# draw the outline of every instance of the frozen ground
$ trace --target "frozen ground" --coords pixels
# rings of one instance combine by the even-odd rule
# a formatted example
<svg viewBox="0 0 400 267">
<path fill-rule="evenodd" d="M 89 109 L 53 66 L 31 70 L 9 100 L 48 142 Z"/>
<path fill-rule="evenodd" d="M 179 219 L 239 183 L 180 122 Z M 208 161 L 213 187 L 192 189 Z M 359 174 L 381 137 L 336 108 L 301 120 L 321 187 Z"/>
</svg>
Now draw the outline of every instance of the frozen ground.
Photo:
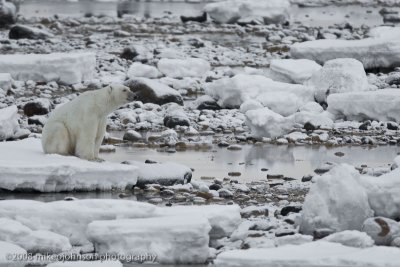
<svg viewBox="0 0 400 267">
<path fill-rule="evenodd" d="M 182 22 L 179 16 L 197 16 L 196 20 L 202 20 L 201 12 L 207 3 L 203 1 L 187 2 L 67 2 L 26 0 L 20 7 L 19 27 L 0 29 L 0 151 L 0 266 L 5 259 L 4 252 L 91 255 L 98 253 L 141 254 L 133 262 L 154 261 L 173 264 L 194 263 L 226 266 L 275 264 L 281 266 L 398 266 L 400 240 L 398 175 L 400 134 L 397 103 L 400 83 L 400 62 L 397 58 L 399 29 L 397 25 L 399 6 L 397 1 L 354 1 L 342 1 L 340 6 L 338 1 L 272 1 L 268 4 L 242 0 L 214 3 L 206 9 L 215 20 L 227 20 L 231 24 L 218 24 L 208 18 L 206 22 Z M 98 89 L 112 82 L 124 83 L 137 92 L 139 99 L 113 112 L 107 119 L 107 133 L 100 155 L 107 162 L 86 162 L 76 158 L 42 154 L 39 140 L 42 129 L 51 111 L 85 91 Z M 121 266 L 120 262 L 54 263 L 50 266 Z M 304 6 L 329 6 L 310 8 L 295 7 L 294 2 Z M 0 10 L 10 12 L 7 6 L 0 1 Z"/>
</svg>

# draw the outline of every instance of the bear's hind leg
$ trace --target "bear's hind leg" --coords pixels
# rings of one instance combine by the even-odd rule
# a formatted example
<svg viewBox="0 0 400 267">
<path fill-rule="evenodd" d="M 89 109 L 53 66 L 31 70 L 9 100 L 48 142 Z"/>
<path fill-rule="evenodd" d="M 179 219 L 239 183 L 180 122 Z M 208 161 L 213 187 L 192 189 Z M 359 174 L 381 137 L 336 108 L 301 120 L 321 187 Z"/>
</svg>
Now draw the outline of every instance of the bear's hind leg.
<svg viewBox="0 0 400 267">
<path fill-rule="evenodd" d="M 51 154 L 70 155 L 72 154 L 70 142 L 70 138 L 68 130 L 63 123 L 59 122 L 54 123 L 46 128 L 42 137 L 42 143 L 43 149 L 46 154 Z"/>
</svg>

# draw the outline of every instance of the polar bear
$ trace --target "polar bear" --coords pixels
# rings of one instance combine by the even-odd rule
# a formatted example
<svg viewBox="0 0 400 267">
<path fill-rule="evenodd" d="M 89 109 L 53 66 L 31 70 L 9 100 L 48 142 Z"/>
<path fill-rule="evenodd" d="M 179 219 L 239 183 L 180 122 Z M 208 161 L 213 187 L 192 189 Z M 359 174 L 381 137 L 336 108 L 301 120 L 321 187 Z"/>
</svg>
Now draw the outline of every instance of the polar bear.
<svg viewBox="0 0 400 267">
<path fill-rule="evenodd" d="M 99 149 L 106 131 L 106 117 L 113 111 L 119 107 L 134 100 L 136 96 L 128 87 L 117 84 L 113 84 L 98 90 L 85 92 L 73 100 L 61 106 L 53 111 L 43 129 L 42 134 L 42 143 L 43 151 L 48 154 L 74 155 L 80 158 L 90 160 L 94 160 L 98 159 Z"/>
</svg>

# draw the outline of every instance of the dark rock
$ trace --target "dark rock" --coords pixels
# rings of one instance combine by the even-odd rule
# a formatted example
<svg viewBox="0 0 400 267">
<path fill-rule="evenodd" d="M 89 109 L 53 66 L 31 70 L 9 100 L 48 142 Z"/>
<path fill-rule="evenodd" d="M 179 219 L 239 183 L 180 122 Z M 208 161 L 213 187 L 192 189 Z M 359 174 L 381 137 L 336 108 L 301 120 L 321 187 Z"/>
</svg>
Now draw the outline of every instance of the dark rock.
<svg viewBox="0 0 400 267">
<path fill-rule="evenodd" d="M 189 44 L 192 46 L 196 48 L 200 48 L 205 46 L 204 42 L 203 42 L 200 40 L 196 38 L 192 38 L 188 40 Z"/>
<path fill-rule="evenodd" d="M 283 179 L 284 177 L 284 175 L 280 174 L 267 174 L 267 179 Z"/>
<path fill-rule="evenodd" d="M 174 191 L 167 189 L 160 191 L 160 196 L 167 197 L 169 197 L 175 195 Z"/>
<path fill-rule="evenodd" d="M 13 24 L 16 22 L 17 15 L 16 10 L 16 8 L 14 4 L 10 2 L 6 2 L 5 0 L 0 0 L 0 28 L 2 28 L 8 25 Z"/>
<path fill-rule="evenodd" d="M 146 82 L 150 79 L 141 78 L 143 79 L 132 79 L 125 82 L 124 85 L 129 87 L 132 91 L 136 93 L 138 100 L 144 103 L 154 103 L 160 105 L 173 102 L 183 106 L 183 100 L 182 96 L 173 89 L 165 85 L 165 87 L 169 88 L 171 92 L 169 93 L 163 90 L 163 94 L 157 94 L 157 88 L 151 88 L 151 84 L 152 81 Z"/>
<path fill-rule="evenodd" d="M 220 189 L 219 191 L 218 189 L 219 197 L 226 198 L 231 198 L 233 197 L 233 193 L 230 191 L 226 189 Z"/>
<path fill-rule="evenodd" d="M 264 172 L 268 171 L 270 169 L 265 168 L 261 168 L 261 171 Z"/>
<path fill-rule="evenodd" d="M 24 112 L 25 115 L 29 117 L 36 115 L 44 115 L 49 113 L 51 105 L 50 101 L 48 99 L 40 98 L 38 99 L 36 99 L 25 104 L 23 108 Z"/>
<path fill-rule="evenodd" d="M 236 176 L 241 176 L 241 173 L 239 172 L 230 172 L 229 171 L 228 176 L 233 176 L 238 177 Z"/>
<path fill-rule="evenodd" d="M 44 126 L 46 122 L 47 119 L 43 116 L 37 115 L 33 116 L 28 118 L 28 124 L 31 125 L 37 125 Z"/>
<path fill-rule="evenodd" d="M 45 39 L 54 37 L 55 36 L 51 33 L 45 30 L 35 28 L 23 25 L 15 25 L 10 29 L 9 34 L 9 38 L 12 39 Z"/>
<path fill-rule="evenodd" d="M 392 130 L 398 130 L 399 128 L 398 124 L 394 122 L 387 122 L 387 129 Z"/>
<path fill-rule="evenodd" d="M 331 229 L 325 228 L 323 229 L 318 229 L 313 232 L 313 238 L 314 240 L 318 240 L 328 236 L 334 233 L 335 231 Z"/>
<path fill-rule="evenodd" d="M 334 153 L 335 156 L 342 157 L 345 155 L 344 153 L 339 151 L 339 152 Z"/>
<path fill-rule="evenodd" d="M 282 230 L 278 230 L 275 232 L 275 236 L 278 237 L 286 236 L 290 235 L 294 235 L 295 233 L 295 231 L 294 230 L 286 229 L 280 229 Z"/>
<path fill-rule="evenodd" d="M 190 122 L 188 118 L 185 116 L 166 116 L 164 119 L 164 126 L 168 127 L 169 128 L 174 128 L 177 126 L 190 126 Z"/>
<path fill-rule="evenodd" d="M 292 212 L 293 213 L 299 213 L 302 209 L 302 207 L 300 206 L 287 206 L 282 208 L 280 213 L 282 216 L 286 216 L 290 213 Z"/>
<path fill-rule="evenodd" d="M 222 141 L 218 143 L 218 146 L 221 147 L 228 147 L 230 144 L 229 143 L 225 141 Z"/>
<path fill-rule="evenodd" d="M 128 60 L 132 60 L 139 55 L 134 47 L 126 47 L 126 49 L 125 47 L 120 55 L 121 58 Z"/>
<path fill-rule="evenodd" d="M 301 181 L 304 182 L 308 182 L 312 180 L 313 176 L 311 175 L 305 175 L 307 176 L 303 176 Z"/>
<path fill-rule="evenodd" d="M 196 108 L 199 110 L 220 110 L 221 108 L 218 104 L 216 100 L 211 97 L 207 95 L 205 95 L 198 98 L 197 98 L 195 102 L 197 106 Z"/>
<path fill-rule="evenodd" d="M 383 14 L 383 19 L 384 23 L 396 23 L 400 22 L 400 14 L 397 14 L 392 13 L 388 14 Z"/>
<path fill-rule="evenodd" d="M 158 162 L 153 160 L 147 159 L 146 159 L 145 162 L 147 164 L 155 164 Z"/>
<path fill-rule="evenodd" d="M 133 130 L 130 130 L 128 131 L 124 134 L 123 139 L 125 141 L 136 142 L 144 139 L 142 138 L 141 134 Z"/>
<path fill-rule="evenodd" d="M 202 23 L 207 21 L 207 14 L 206 12 L 202 12 L 204 13 L 200 16 L 182 16 L 180 17 L 182 22 L 185 23 L 189 21 L 193 21 Z"/>
<path fill-rule="evenodd" d="M 317 129 L 318 128 L 311 123 L 310 122 L 306 122 L 303 127 L 306 131 L 313 131 Z"/>
<path fill-rule="evenodd" d="M 368 127 L 371 126 L 371 122 L 370 121 L 366 121 L 359 126 L 359 130 L 368 130 Z"/>
<path fill-rule="evenodd" d="M 209 187 L 210 190 L 216 190 L 217 191 L 221 189 L 222 187 L 222 185 L 216 184 L 211 184 Z"/>
</svg>

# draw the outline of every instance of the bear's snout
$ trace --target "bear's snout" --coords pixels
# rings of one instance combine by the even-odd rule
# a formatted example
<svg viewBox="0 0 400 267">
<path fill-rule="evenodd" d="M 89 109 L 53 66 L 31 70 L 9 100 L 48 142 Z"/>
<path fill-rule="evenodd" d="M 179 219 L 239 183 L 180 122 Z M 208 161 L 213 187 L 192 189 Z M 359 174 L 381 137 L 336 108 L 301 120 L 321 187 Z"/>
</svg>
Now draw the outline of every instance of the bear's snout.
<svg viewBox="0 0 400 267">
<path fill-rule="evenodd" d="M 128 92 L 128 99 L 127 97 L 128 101 L 134 101 L 138 99 L 138 95 L 137 97 L 136 93 L 130 92 Z"/>
</svg>

